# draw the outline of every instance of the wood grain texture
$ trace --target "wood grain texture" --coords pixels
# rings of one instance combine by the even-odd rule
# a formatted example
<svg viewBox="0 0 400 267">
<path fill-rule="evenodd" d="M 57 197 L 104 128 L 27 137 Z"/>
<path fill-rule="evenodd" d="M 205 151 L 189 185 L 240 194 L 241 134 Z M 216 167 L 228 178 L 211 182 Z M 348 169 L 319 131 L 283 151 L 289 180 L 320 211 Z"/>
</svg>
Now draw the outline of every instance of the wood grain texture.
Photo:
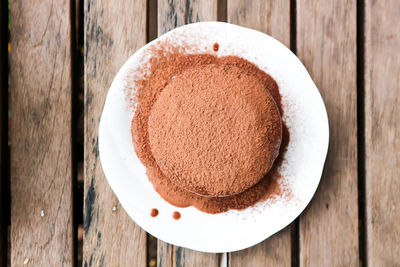
<svg viewBox="0 0 400 267">
<path fill-rule="evenodd" d="M 208 0 L 204 1 L 194 0 L 189 0 L 185 1 L 181 0 L 176 1 L 166 0 L 160 0 L 158 3 L 158 31 L 159 35 L 175 28 L 189 23 L 202 21 L 217 20 L 217 0 Z M 218 254 L 203 253 L 170 245 L 159 240 L 158 243 L 158 267 L 181 266 L 218 266 L 219 261 Z"/>
<path fill-rule="evenodd" d="M 33 266 L 69 266 L 73 265 L 72 210 L 71 127 L 71 34 L 70 1 L 61 0 L 54 4 L 51 0 L 35 1 L 26 1 L 12 0 L 11 5 L 11 15 L 12 19 L 11 34 L 12 51 L 10 60 L 11 72 L 10 104 L 11 114 L 10 120 L 11 156 L 10 160 L 11 176 L 11 266 L 21 266 L 27 261 Z"/>
<path fill-rule="evenodd" d="M 357 106 L 356 65 L 356 1 L 307 1 L 297 0 L 297 51 L 300 58 L 318 87 L 324 100 L 328 114 L 330 126 L 330 145 L 323 175 L 318 189 L 311 203 L 300 218 L 300 265 L 305 266 L 359 266 L 358 224 L 357 153 Z"/>
<path fill-rule="evenodd" d="M 366 161 L 365 165 L 366 191 L 367 243 L 367 252 L 368 266 L 400 266 L 400 157 L 400 53 L 400 22 L 399 18 L 400 10 L 400 2 L 395 0 L 387 1 L 377 1 L 367 0 L 365 8 L 365 72 L 365 153 Z"/>
<path fill-rule="evenodd" d="M 229 260 L 229 266 L 233 267 L 250 266 L 291 266 L 291 236 L 292 226 L 289 226 L 279 232 L 261 243 L 250 248 L 236 252 L 230 253 Z"/>
<path fill-rule="evenodd" d="M 0 266 L 7 266 L 7 230 L 8 216 L 6 213 L 7 208 L 6 205 L 6 170 L 7 166 L 4 164 L 7 162 L 4 158 L 7 144 L 7 89 L 8 83 L 7 74 L 7 66 L 8 62 L 7 57 L 7 44 L 8 42 L 7 29 L 8 21 L 7 23 L 8 13 L 6 0 L 0 3 L 0 209 L 2 216 L 0 216 Z"/>
<path fill-rule="evenodd" d="M 251 1 L 239 0 L 230 0 L 227 2 L 228 6 L 228 22 L 254 29 L 268 34 L 281 42 L 288 47 L 290 47 L 290 0 L 274 0 L 270 1 L 256 0 Z"/>
<path fill-rule="evenodd" d="M 176 1 L 168 0 L 160 0 L 158 3 L 158 34 L 160 35 L 169 31 L 177 27 L 190 23 L 204 21 L 213 21 L 217 20 L 217 0 L 174 0 Z"/>
<path fill-rule="evenodd" d="M 174 246 L 165 242 L 158 240 L 157 255 L 157 266 L 160 267 L 170 267 L 174 266 L 173 262 L 174 252 Z"/>
<path fill-rule="evenodd" d="M 84 151 L 84 176 L 85 181 L 84 200 L 84 237 L 83 258 L 84 266 L 146 266 L 146 234 L 127 214 L 117 200 L 104 176 L 100 163 L 98 147 L 98 128 L 101 114 L 109 86 L 117 72 L 130 55 L 146 43 L 146 0 L 120 1 L 116 5 L 115 1 L 107 0 L 98 1 L 92 0 L 86 0 L 84 10 L 85 51 L 84 55 L 85 65 L 85 101 L 84 114 L 85 118 Z M 116 210 L 112 211 L 115 205 Z"/>
<path fill-rule="evenodd" d="M 280 1 L 282 0 L 266 1 L 260 0 L 252 1 L 234 0 L 228 2 L 228 13 L 227 11 L 228 22 L 255 29 L 268 34 L 279 40 L 288 47 L 290 47 L 290 0 Z M 291 266 L 291 227 L 288 227 L 280 232 L 269 238 L 265 241 L 253 247 L 238 252 L 230 253 L 230 258 L 229 263 L 231 267 L 240 266 Z"/>
<path fill-rule="evenodd" d="M 204 253 L 180 247 L 177 247 L 159 240 L 158 242 L 157 265 L 159 267 L 165 267 L 196 266 L 210 266 L 218 267 L 220 259 L 218 254 L 210 253 Z"/>
</svg>

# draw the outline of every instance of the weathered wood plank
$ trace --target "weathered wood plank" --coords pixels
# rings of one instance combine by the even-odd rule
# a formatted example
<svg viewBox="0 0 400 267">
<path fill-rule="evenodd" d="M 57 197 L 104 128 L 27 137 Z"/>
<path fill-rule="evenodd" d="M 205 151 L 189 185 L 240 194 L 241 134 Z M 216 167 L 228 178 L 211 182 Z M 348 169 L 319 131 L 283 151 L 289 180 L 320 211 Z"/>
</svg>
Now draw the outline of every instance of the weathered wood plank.
<svg viewBox="0 0 400 267">
<path fill-rule="evenodd" d="M 260 0 L 252 1 L 234 0 L 228 2 L 228 22 L 255 29 L 267 33 L 280 41 L 288 47 L 290 47 L 290 0 L 280 1 L 282 0 L 266 1 Z M 288 227 L 265 241 L 251 248 L 237 252 L 231 253 L 229 262 L 230 266 L 265 266 L 266 264 L 270 266 L 291 266 L 291 227 Z"/>
<path fill-rule="evenodd" d="M 24 262 L 36 266 L 71 266 L 73 262 L 72 209 L 71 131 L 71 32 L 70 1 L 61 0 L 56 3 L 46 0 L 37 2 L 12 0 L 11 5 L 11 15 L 13 19 L 11 27 L 11 41 L 12 45 L 11 62 L 10 122 L 11 154 L 10 162 L 11 174 L 11 266 L 22 266 Z"/>
<path fill-rule="evenodd" d="M 159 35 L 167 32 L 177 27 L 182 26 L 186 24 L 195 22 L 215 20 L 217 19 L 217 0 L 204 0 L 206 1 L 186 0 L 188 1 L 180 0 L 175 1 L 169 0 L 160 0 L 158 3 L 158 31 Z"/>
<path fill-rule="evenodd" d="M 400 22 L 399 18 L 400 10 L 400 2 L 395 0 L 387 1 L 375 1 L 367 0 L 365 8 L 365 72 L 365 156 L 366 200 L 367 234 L 367 252 L 368 266 L 397 266 L 400 262 L 400 182 L 399 178 L 400 172 L 400 59 Z"/>
<path fill-rule="evenodd" d="M 219 254 L 211 253 L 204 253 L 180 247 L 177 247 L 159 240 L 158 243 L 158 251 L 157 255 L 158 259 L 158 267 L 170 267 L 193 266 L 219 266 L 220 258 Z"/>
<path fill-rule="evenodd" d="M 227 2 L 228 6 L 228 22 L 247 27 L 269 34 L 290 48 L 290 0 L 279 1 L 279 0 L 266 1 L 260 0 L 251 1 L 239 0 L 230 0 Z"/>
<path fill-rule="evenodd" d="M 291 266 L 291 234 L 292 226 L 289 226 L 261 243 L 255 246 L 238 252 L 230 253 L 229 266 L 235 267 L 236 266 L 240 267 L 241 266 Z"/>
<path fill-rule="evenodd" d="M 158 2 L 158 31 L 159 35 L 180 26 L 184 25 L 188 23 L 211 20 L 217 20 L 217 0 L 198 1 L 192 0 L 186 1 L 180 0 L 178 1 L 162 0 Z M 159 240 L 158 243 L 158 267 L 171 266 L 218 266 L 218 254 L 203 253 L 183 248 L 172 246 Z"/>
<path fill-rule="evenodd" d="M 174 259 L 173 266 L 179 267 L 182 266 L 211 266 L 209 267 L 215 266 L 215 267 L 219 266 L 219 258 L 218 254 L 212 253 L 204 253 L 184 248 L 180 247 L 174 247 Z"/>
<path fill-rule="evenodd" d="M 84 200 L 84 239 L 83 258 L 84 266 L 146 266 L 146 233 L 132 221 L 120 205 L 104 176 L 100 162 L 98 148 L 98 126 L 105 99 L 112 80 L 121 66 L 135 51 L 146 43 L 146 0 L 121 1 L 117 4 L 113 1 L 102 1 L 86 0 L 84 9 L 85 51 L 84 55 L 85 65 L 85 104 L 84 113 L 85 117 L 84 152 L 84 176 L 85 181 Z"/>
<path fill-rule="evenodd" d="M 7 31 L 7 17 L 8 13 L 6 0 L 0 4 L 0 209 L 3 216 L 0 216 L 0 266 L 6 266 L 7 262 L 7 226 L 8 216 L 4 214 L 6 213 L 6 169 L 5 162 L 3 157 L 7 143 L 7 130 L 6 126 L 7 102 L 7 82 L 8 84 L 7 73 L 7 44 L 8 40 Z"/>
<path fill-rule="evenodd" d="M 298 0 L 296 5 L 297 11 L 297 52 L 299 57 L 305 65 L 320 91 L 325 102 L 330 123 L 330 146 L 321 183 L 311 203 L 300 218 L 300 265 L 305 266 L 355 266 L 359 265 L 357 183 L 357 115 L 356 56 L 356 1 L 304 1 Z"/>
</svg>

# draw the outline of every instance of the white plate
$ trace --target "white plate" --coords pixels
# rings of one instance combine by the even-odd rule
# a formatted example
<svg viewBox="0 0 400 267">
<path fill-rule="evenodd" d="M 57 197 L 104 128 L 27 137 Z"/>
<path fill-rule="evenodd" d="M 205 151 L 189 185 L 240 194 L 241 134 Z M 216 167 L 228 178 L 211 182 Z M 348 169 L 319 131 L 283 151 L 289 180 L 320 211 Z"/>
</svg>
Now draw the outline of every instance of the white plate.
<svg viewBox="0 0 400 267">
<path fill-rule="evenodd" d="M 130 57 L 117 74 L 109 90 L 101 119 L 99 130 L 99 146 L 101 163 L 107 180 L 124 208 L 131 218 L 146 231 L 156 237 L 171 244 L 205 252 L 228 252 L 243 249 L 257 244 L 290 224 L 305 208 L 310 201 L 318 186 L 327 152 L 329 139 L 328 119 L 325 107 L 319 92 L 305 68 L 296 56 L 280 42 L 261 32 L 225 23 L 215 22 L 204 22 L 184 26 L 169 32 L 143 47 Z M 283 196 L 277 199 L 264 201 L 242 211 L 233 210 L 215 215 L 204 213 L 192 207 L 178 208 L 164 201 L 154 190 L 146 175 L 146 170 L 137 157 L 132 144 L 130 128 L 134 110 L 129 108 L 126 86 L 134 86 L 131 81 L 139 66 L 144 66 L 151 55 L 149 48 L 158 42 L 167 40 L 179 45 L 183 42 L 196 45 L 186 53 L 214 53 L 211 48 L 215 42 L 219 43 L 218 56 L 237 55 L 255 64 L 275 79 L 280 89 L 284 111 L 283 119 L 290 129 L 290 143 L 280 170 L 291 192 L 290 196 Z M 172 215 L 173 211 L 179 211 L 182 216 L 180 220 L 173 220 Z M 152 208 L 159 209 L 159 215 L 154 218 L 149 215 Z"/>
</svg>

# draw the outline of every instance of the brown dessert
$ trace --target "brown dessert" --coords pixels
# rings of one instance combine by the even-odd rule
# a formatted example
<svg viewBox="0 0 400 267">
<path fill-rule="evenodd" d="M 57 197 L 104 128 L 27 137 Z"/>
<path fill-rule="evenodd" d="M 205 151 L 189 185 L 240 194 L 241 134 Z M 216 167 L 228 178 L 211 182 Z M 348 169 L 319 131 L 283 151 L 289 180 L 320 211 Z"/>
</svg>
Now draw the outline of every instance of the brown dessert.
<svg viewBox="0 0 400 267">
<path fill-rule="evenodd" d="M 209 64 L 187 69 L 170 80 L 158 97 L 152 108 L 149 119 L 148 130 L 151 151 L 163 174 L 168 177 L 176 185 L 184 189 L 201 195 L 212 196 L 225 196 L 234 195 L 242 192 L 259 182 L 270 169 L 279 152 L 282 131 L 280 114 L 274 100 L 264 85 L 254 76 L 243 73 L 241 69 L 233 65 Z"/>
<path fill-rule="evenodd" d="M 155 189 L 165 200 L 178 207 L 193 206 L 204 212 L 217 213 L 233 209 L 244 209 L 266 199 L 272 199 L 283 194 L 289 195 L 279 172 L 279 167 L 289 141 L 289 130 L 279 119 L 283 113 L 278 86 L 272 78 L 253 64 L 239 57 L 233 56 L 223 57 L 207 54 L 187 55 L 183 48 L 173 47 L 159 42 L 157 46 L 153 46 L 150 64 L 142 68 L 142 76 L 132 75 L 135 86 L 133 102 L 135 113 L 132 123 L 132 134 L 135 150 L 140 160 L 147 167 L 147 174 Z M 211 197 L 200 195 L 196 193 L 214 195 Z M 216 195 L 230 195 L 223 197 L 213 197 Z"/>
</svg>

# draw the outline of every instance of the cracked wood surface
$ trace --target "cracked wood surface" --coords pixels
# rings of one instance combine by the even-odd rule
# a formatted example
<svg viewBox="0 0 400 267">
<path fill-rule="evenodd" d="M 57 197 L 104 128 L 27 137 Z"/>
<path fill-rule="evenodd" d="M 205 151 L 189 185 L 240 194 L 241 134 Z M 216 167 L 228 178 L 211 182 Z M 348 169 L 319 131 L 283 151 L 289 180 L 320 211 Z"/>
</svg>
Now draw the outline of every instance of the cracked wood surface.
<svg viewBox="0 0 400 267">
<path fill-rule="evenodd" d="M 84 114 L 85 118 L 84 135 L 84 177 L 85 181 L 84 200 L 84 233 L 83 266 L 146 266 L 146 234 L 127 214 L 119 203 L 111 189 L 103 173 L 100 162 L 98 148 L 98 128 L 101 114 L 108 89 L 114 77 L 121 66 L 135 51 L 146 43 L 146 0 L 121 1 L 117 4 L 110 0 L 97 1 L 91 0 L 86 0 L 84 10 L 84 32 L 85 88 L 85 101 Z M 116 210 L 112 211 L 115 205 Z"/>
<path fill-rule="evenodd" d="M 11 157 L 10 162 L 11 178 L 11 266 L 21 266 L 27 261 L 33 266 L 71 266 L 73 262 L 72 214 L 71 123 L 71 45 L 70 1 L 63 0 L 56 3 L 49 0 L 37 2 L 12 0 L 11 5 L 11 15 L 13 19 L 11 34 L 12 51 L 10 61 L 10 107 L 11 111 L 9 135 L 11 142 Z"/>
</svg>

